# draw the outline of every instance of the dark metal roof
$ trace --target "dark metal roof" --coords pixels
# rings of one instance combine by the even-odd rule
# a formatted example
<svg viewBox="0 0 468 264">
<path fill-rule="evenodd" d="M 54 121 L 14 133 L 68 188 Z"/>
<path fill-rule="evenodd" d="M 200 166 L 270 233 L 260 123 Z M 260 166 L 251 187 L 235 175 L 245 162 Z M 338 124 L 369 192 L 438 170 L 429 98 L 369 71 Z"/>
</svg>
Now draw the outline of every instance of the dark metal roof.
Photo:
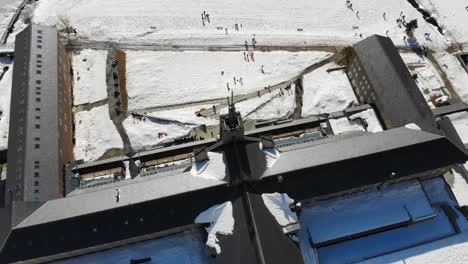
<svg viewBox="0 0 468 264">
<path fill-rule="evenodd" d="M 372 83 L 377 102 L 376 105 L 380 113 L 386 115 L 391 122 L 393 127 L 400 127 L 410 123 L 415 123 L 424 130 L 435 132 L 436 128 L 433 115 L 423 96 L 390 38 L 377 35 L 373 35 L 353 45 L 354 49 L 362 67 L 367 74 L 368 79 Z"/>
</svg>

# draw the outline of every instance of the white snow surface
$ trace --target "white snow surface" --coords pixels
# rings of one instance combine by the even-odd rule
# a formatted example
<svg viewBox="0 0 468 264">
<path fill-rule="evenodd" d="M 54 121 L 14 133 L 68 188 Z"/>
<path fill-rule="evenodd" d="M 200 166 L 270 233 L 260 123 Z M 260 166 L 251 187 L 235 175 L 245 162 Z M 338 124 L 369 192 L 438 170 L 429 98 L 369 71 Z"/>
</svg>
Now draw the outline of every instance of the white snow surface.
<svg viewBox="0 0 468 264">
<path fill-rule="evenodd" d="M 369 109 L 364 111 L 354 114 L 349 117 L 350 120 L 354 120 L 360 118 L 366 121 L 367 125 L 366 131 L 374 133 L 383 131 L 383 129 L 380 123 L 374 110 L 373 109 Z"/>
<path fill-rule="evenodd" d="M 430 102 L 431 96 L 440 96 L 445 95 L 444 90 L 445 86 L 439 73 L 432 63 L 426 58 L 422 57 L 415 53 L 401 52 L 400 54 L 403 60 L 407 66 L 413 68 L 412 70 L 409 69 L 412 74 L 417 74 L 416 84 L 417 84 L 422 94 L 426 100 L 426 102 Z M 435 107 L 431 104 L 430 104 L 433 108 Z"/>
<path fill-rule="evenodd" d="M 17 9 L 23 1 L 21 0 L 0 0 L 0 36 L 2 36 L 8 29 L 8 25 L 12 19 Z"/>
<path fill-rule="evenodd" d="M 214 152 L 207 152 L 209 160 L 195 163 L 191 170 L 191 174 L 195 177 L 199 177 L 207 179 L 223 180 L 226 176 L 226 168 L 225 163 L 223 159 L 223 154 Z"/>
<path fill-rule="evenodd" d="M 289 209 L 289 205 L 295 201 L 289 197 L 286 193 L 279 193 L 275 193 L 267 194 L 262 194 L 262 198 L 265 205 L 273 216 L 274 216 L 278 223 L 283 227 L 292 224 L 297 223 L 298 219 L 296 214 Z"/>
<path fill-rule="evenodd" d="M 232 203 L 229 201 L 222 204 L 216 205 L 211 207 L 205 211 L 199 214 L 195 220 L 195 223 L 201 223 L 199 224 L 208 223 L 212 224 L 208 227 L 206 229 L 208 233 L 207 243 L 205 244 L 216 249 L 217 254 L 221 253 L 221 249 L 216 236 L 218 232 L 219 233 L 225 235 L 229 235 L 233 234 L 235 221 L 233 215 Z"/>
<path fill-rule="evenodd" d="M 460 113 L 456 113 L 448 115 L 447 115 L 450 119 L 457 132 L 461 139 L 464 145 L 468 143 L 468 112 L 458 112 Z"/>
<path fill-rule="evenodd" d="M 96 160 L 102 156 L 108 149 L 123 149 L 123 144 L 122 140 L 109 116 L 108 107 L 106 104 L 92 109 L 89 111 L 83 111 L 75 114 L 75 120 L 76 132 L 75 130 L 76 144 L 74 149 L 75 159 L 82 159 L 86 162 Z"/>
<path fill-rule="evenodd" d="M 204 124 L 207 126 L 214 126 L 219 124 L 219 120 L 203 117 L 198 117 L 195 113 L 203 109 L 211 109 L 214 105 L 199 105 L 195 106 L 192 106 L 166 110 L 152 112 L 145 114 L 148 116 L 170 121 L 174 121 L 183 123 L 191 125 L 200 125 Z"/>
<path fill-rule="evenodd" d="M 468 184 L 464 177 L 461 174 L 454 170 L 452 170 L 452 173 L 454 177 L 454 180 L 453 185 L 451 189 L 455 196 L 457 201 L 460 206 L 467 206 L 468 204 Z M 465 164 L 465 167 L 467 167 L 467 164 Z"/>
<path fill-rule="evenodd" d="M 5 74 L 0 82 L 0 112 L 3 112 L 0 115 L 0 148 L 7 148 L 8 146 L 9 119 L 10 115 L 10 106 L 12 83 L 13 67 L 13 63 L 10 59 L 0 58 L 0 72 L 2 72 L 5 66 L 10 68 Z"/>
<path fill-rule="evenodd" d="M 450 39 L 452 43 L 462 43 L 466 45 L 468 44 L 468 29 L 466 26 L 468 23 L 468 17 L 466 8 L 468 4 L 466 0 L 417 0 L 421 7 L 427 11 L 431 16 L 436 19 L 439 25 L 444 29 L 445 33 Z"/>
<path fill-rule="evenodd" d="M 295 97 L 294 86 L 293 84 L 289 91 L 284 90 L 284 93 L 281 97 L 279 94 L 263 105 L 259 107 L 249 115 L 248 114 L 247 119 L 260 120 L 266 120 L 279 119 L 287 117 L 291 115 L 294 111 L 296 105 L 295 102 Z"/>
<path fill-rule="evenodd" d="M 186 125 L 160 120 L 155 119 L 147 117 L 145 121 L 140 121 L 129 116 L 122 123 L 127 134 L 130 140 L 131 144 L 134 149 L 142 149 L 149 148 L 156 145 L 174 140 L 174 139 L 188 135 L 194 126 L 192 125 Z M 166 133 L 168 136 L 164 135 L 160 138 L 158 138 L 158 133 Z"/>
<path fill-rule="evenodd" d="M 421 131 L 421 129 L 418 125 L 414 123 L 409 123 L 411 124 L 404 125 L 406 126 L 404 127 L 409 129 Z"/>
<path fill-rule="evenodd" d="M 438 52 L 434 54 L 435 59 L 437 60 L 442 69 L 446 74 L 454 89 L 459 96 L 462 101 L 468 104 L 468 74 L 466 70 L 462 66 L 461 62 L 453 55 L 444 51 L 442 52 Z"/>
<path fill-rule="evenodd" d="M 325 113 L 331 113 L 343 110 L 352 102 L 357 102 L 357 98 L 355 96 L 351 85 L 344 71 L 334 71 L 329 73 L 325 70 L 338 66 L 334 63 L 331 63 L 319 68 L 304 76 L 303 83 L 304 92 L 303 99 L 302 116 L 306 116 L 317 115 Z"/>
<path fill-rule="evenodd" d="M 106 69 L 107 50 L 98 50 L 86 49 L 74 53 L 72 59 L 74 75 L 74 105 L 77 105 L 96 102 L 107 98 Z"/>
<path fill-rule="evenodd" d="M 415 36 L 421 44 L 442 48 L 448 46 L 445 40 L 433 26 L 426 23 L 421 14 L 405 0 L 389 0 L 385 1 L 363 0 L 353 2 L 353 10 L 348 9 L 344 0 L 298 0 L 294 1 L 278 0 L 265 0 L 260 3 L 258 1 L 242 0 L 227 3 L 214 0 L 195 1 L 189 0 L 108 0 L 92 1 L 70 0 L 40 1 L 35 11 L 33 22 L 48 25 L 56 25 L 60 13 L 70 16 L 72 25 L 77 29 L 79 37 L 92 40 L 108 40 L 136 42 L 152 42 L 164 44 L 205 44 L 243 45 L 245 39 L 249 41 L 255 33 L 258 44 L 290 44 L 299 45 L 330 44 L 350 44 L 361 40 L 360 33 L 363 38 L 375 34 L 385 35 L 388 29 L 388 35 L 398 45 L 405 45 L 403 39 L 404 29 L 397 26 L 396 20 L 403 10 L 407 20 L 418 19 L 419 28 L 415 31 Z M 202 25 L 201 14 L 204 10 L 210 14 L 210 24 Z M 432 42 L 423 40 L 426 32 L 432 33 Z M 233 28 L 237 22 L 243 25 L 238 32 Z M 458 12 L 465 10 L 463 5 Z M 382 16 L 385 11 L 386 19 Z"/>
<path fill-rule="evenodd" d="M 236 95 L 254 92 L 270 85 L 272 86 L 295 77 L 301 73 L 307 67 L 331 56 L 331 53 L 323 52 L 289 52 L 283 51 L 261 52 L 255 52 L 255 62 L 245 62 L 243 52 L 224 52 L 190 51 L 179 52 L 165 51 L 127 51 L 127 89 L 129 97 L 129 110 L 136 110 L 159 106 L 165 106 L 214 99 L 224 99 L 232 93 L 227 89 L 227 82 Z M 237 80 L 242 78 L 242 86 L 238 81 L 234 84 L 234 76 Z M 260 73 L 263 64 L 265 74 Z"/>
<path fill-rule="evenodd" d="M 329 122 L 331 127 L 334 134 L 337 135 L 347 132 L 354 131 L 365 131 L 364 127 L 361 124 L 358 120 L 350 120 L 346 117 L 341 117 L 343 118 L 333 119 L 329 119 Z"/>
</svg>

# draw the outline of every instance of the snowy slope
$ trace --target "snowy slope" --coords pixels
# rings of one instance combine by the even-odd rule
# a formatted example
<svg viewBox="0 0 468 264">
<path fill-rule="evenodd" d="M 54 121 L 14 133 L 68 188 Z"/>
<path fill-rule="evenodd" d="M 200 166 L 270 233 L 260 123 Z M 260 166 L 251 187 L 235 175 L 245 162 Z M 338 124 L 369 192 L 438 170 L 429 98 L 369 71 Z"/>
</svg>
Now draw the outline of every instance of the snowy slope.
<svg viewBox="0 0 468 264">
<path fill-rule="evenodd" d="M 127 88 L 129 96 L 129 109 L 134 110 L 157 106 L 171 105 L 211 99 L 226 98 L 231 93 L 227 88 L 227 82 L 236 94 L 243 94 L 260 90 L 269 85 L 274 85 L 292 78 L 296 76 L 307 67 L 330 56 L 330 53 L 322 52 L 287 52 L 283 51 L 267 52 L 255 52 L 255 62 L 245 62 L 243 52 L 202 52 L 198 51 L 180 52 L 132 51 L 127 51 Z M 265 74 L 260 73 L 263 64 Z M 238 81 L 242 77 L 242 86 Z M 234 85 L 234 76 L 237 80 Z"/>
<path fill-rule="evenodd" d="M 106 73 L 106 66 L 107 50 L 96 50 L 86 49 L 81 51 L 74 53 L 72 58 L 74 75 L 74 105 L 77 105 L 96 102 L 107 98 Z"/>
<path fill-rule="evenodd" d="M 367 0 L 353 1 L 353 11 L 347 8 L 344 0 L 298 0 L 294 1 L 280 0 L 269 0 L 259 1 L 241 0 L 228 2 L 212 0 L 195 1 L 189 0 L 108 0 L 92 1 L 69 0 L 40 1 L 36 10 L 34 21 L 41 24 L 56 25 L 58 14 L 68 14 L 71 18 L 72 23 L 81 37 L 96 40 L 111 40 L 149 41 L 175 44 L 243 44 L 245 39 L 250 41 L 254 33 L 257 37 L 258 44 L 305 44 L 349 44 L 360 40 L 359 33 L 365 37 L 374 34 L 385 35 L 387 30 L 390 37 L 399 45 L 403 45 L 403 30 L 397 26 L 396 21 L 402 11 L 405 13 L 407 21 L 414 18 L 419 19 L 419 28 L 416 32 L 416 37 L 420 42 L 435 47 L 445 47 L 446 43 L 433 27 L 425 22 L 420 13 L 405 0 L 391 0 L 383 1 Z M 204 10 L 210 14 L 210 24 L 202 25 L 201 14 Z M 433 42 L 424 43 L 424 32 L 432 32 Z M 243 24 L 239 31 L 234 30 L 235 23 Z M 386 21 L 382 16 L 386 12 Z M 353 26 L 360 27 L 353 31 Z M 228 36 L 224 28 L 228 29 Z"/>
<path fill-rule="evenodd" d="M 114 125 L 109 117 L 108 105 L 96 107 L 89 111 L 79 112 L 75 114 L 75 121 L 76 131 L 75 129 L 76 144 L 74 149 L 75 159 L 82 159 L 85 161 L 90 161 L 95 160 L 102 156 L 107 150 L 114 148 L 123 149 L 123 142 Z"/>
<path fill-rule="evenodd" d="M 279 119 L 287 117 L 291 115 L 294 111 L 296 105 L 295 103 L 295 99 L 294 84 L 289 91 L 284 91 L 284 94 L 281 96 L 277 96 L 275 97 L 265 104 L 258 108 L 249 115 L 248 114 L 247 119 L 260 120 L 264 120 Z"/>
<path fill-rule="evenodd" d="M 304 76 L 303 82 L 304 90 L 303 101 L 302 116 L 308 116 L 334 112 L 343 110 L 351 103 L 357 101 L 350 83 L 346 75 L 343 71 L 336 71 L 328 73 L 326 70 L 337 66 L 336 64 L 330 63 Z"/>
<path fill-rule="evenodd" d="M 155 120 L 147 117 L 145 121 L 141 120 L 134 120 L 131 116 L 126 119 L 122 123 L 134 149 L 142 149 L 148 147 L 154 146 L 158 144 L 174 140 L 174 139 L 188 135 L 191 130 L 194 126 L 192 125 L 181 125 L 174 123 L 165 121 Z M 158 138 L 158 133 L 165 133 L 168 134 Z"/>
<path fill-rule="evenodd" d="M 355 131 L 365 131 L 364 127 L 363 127 L 359 121 L 355 120 L 350 120 L 346 117 L 342 117 L 344 118 L 334 119 L 329 119 L 329 122 L 332 130 L 335 135 L 337 135 L 348 132 Z"/>
<path fill-rule="evenodd" d="M 208 126 L 212 126 L 220 124 L 218 120 L 209 118 L 201 117 L 196 116 L 196 112 L 202 109 L 211 109 L 213 105 L 198 105 L 196 106 L 192 106 L 166 110 L 152 112 L 145 114 L 148 116 L 157 118 L 165 120 L 178 122 L 195 125 L 200 125 L 204 124 Z"/>
<path fill-rule="evenodd" d="M 0 72 L 2 72 L 5 66 L 10 68 L 5 74 L 0 83 L 0 112 L 3 114 L 0 114 L 0 148 L 7 148 L 8 144 L 8 136 L 9 124 L 10 110 L 11 90 L 12 86 L 13 64 L 11 60 L 3 58 L 0 58 Z"/>
</svg>

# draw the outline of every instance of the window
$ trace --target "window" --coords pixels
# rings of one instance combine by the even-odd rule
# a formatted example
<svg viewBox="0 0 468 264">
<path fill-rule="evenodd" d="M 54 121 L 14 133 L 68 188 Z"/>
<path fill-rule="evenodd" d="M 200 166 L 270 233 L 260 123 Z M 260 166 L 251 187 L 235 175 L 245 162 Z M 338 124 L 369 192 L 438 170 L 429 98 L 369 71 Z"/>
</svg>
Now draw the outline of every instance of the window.
<svg viewBox="0 0 468 264">
<path fill-rule="evenodd" d="M 36 80 L 36 84 L 41 84 L 41 80 Z"/>
<path fill-rule="evenodd" d="M 39 191 L 40 190 L 36 189 L 35 188 L 34 193 L 39 193 Z"/>
<path fill-rule="evenodd" d="M 37 45 L 38 50 L 39 49 L 42 49 L 42 45 Z"/>
<path fill-rule="evenodd" d="M 34 181 L 34 186 L 39 186 L 39 181 Z"/>
<path fill-rule="evenodd" d="M 42 73 L 41 70 L 36 70 L 36 74 L 41 74 Z"/>
<path fill-rule="evenodd" d="M 41 54 L 37 54 L 36 57 L 38 58 L 42 58 L 42 55 Z M 42 40 L 42 37 L 41 38 Z"/>
<path fill-rule="evenodd" d="M 41 89 L 41 87 L 36 87 L 36 91 L 40 91 Z"/>
<path fill-rule="evenodd" d="M 41 92 L 40 91 L 36 91 L 36 95 L 41 95 Z"/>
<path fill-rule="evenodd" d="M 37 63 L 41 64 L 42 62 L 43 61 L 38 59 L 37 62 Z"/>
<path fill-rule="evenodd" d="M 40 138 L 39 137 L 35 137 L 34 140 L 36 141 L 40 141 Z"/>
<path fill-rule="evenodd" d="M 34 110 L 39 112 L 41 109 L 39 108 L 34 108 L 36 109 Z"/>
<path fill-rule="evenodd" d="M 34 177 L 40 177 L 40 176 L 39 172 L 34 172 Z"/>
<path fill-rule="evenodd" d="M 37 120 L 40 120 L 40 116 L 35 116 L 36 121 Z"/>
<path fill-rule="evenodd" d="M 40 34 L 38 35 L 42 34 L 42 30 L 37 30 L 37 34 Z"/>
<path fill-rule="evenodd" d="M 38 129 L 40 129 L 40 125 L 39 124 L 35 124 L 35 128 Z"/>
<path fill-rule="evenodd" d="M 42 43 L 42 41 L 43 40 L 39 39 L 38 38 L 37 43 Z"/>
<path fill-rule="evenodd" d="M 40 144 L 36 144 L 34 145 L 35 149 L 39 149 L 40 148 Z"/>
<path fill-rule="evenodd" d="M 37 68 L 41 68 L 43 66 L 41 64 L 37 64 L 36 66 Z"/>
<path fill-rule="evenodd" d="M 36 102 L 41 102 L 41 99 L 37 97 L 35 99 Z"/>
</svg>

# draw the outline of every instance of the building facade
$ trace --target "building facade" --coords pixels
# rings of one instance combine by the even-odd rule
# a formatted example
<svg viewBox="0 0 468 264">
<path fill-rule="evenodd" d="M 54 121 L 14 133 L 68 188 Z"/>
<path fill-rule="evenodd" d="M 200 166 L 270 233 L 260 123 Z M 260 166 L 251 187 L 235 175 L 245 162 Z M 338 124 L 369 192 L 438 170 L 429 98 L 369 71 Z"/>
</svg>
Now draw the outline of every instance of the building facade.
<svg viewBox="0 0 468 264">
<path fill-rule="evenodd" d="M 73 160 L 71 104 L 71 92 L 70 59 L 59 40 L 57 32 L 54 28 L 36 25 L 30 25 L 25 30 L 18 34 L 15 49 L 15 63 L 13 75 L 13 85 L 11 103 L 10 135 L 8 153 L 8 167 L 6 199 L 8 204 L 14 201 L 45 201 L 63 196 L 63 165 Z"/>
<path fill-rule="evenodd" d="M 366 39 L 355 44 L 348 55 L 347 74 L 357 97 L 360 102 L 374 105 L 377 109 L 387 129 L 404 126 L 411 123 L 415 123 L 425 131 L 437 132 L 436 126 L 432 112 L 426 102 L 417 85 L 408 70 L 399 53 L 390 38 L 374 35 Z"/>
</svg>

